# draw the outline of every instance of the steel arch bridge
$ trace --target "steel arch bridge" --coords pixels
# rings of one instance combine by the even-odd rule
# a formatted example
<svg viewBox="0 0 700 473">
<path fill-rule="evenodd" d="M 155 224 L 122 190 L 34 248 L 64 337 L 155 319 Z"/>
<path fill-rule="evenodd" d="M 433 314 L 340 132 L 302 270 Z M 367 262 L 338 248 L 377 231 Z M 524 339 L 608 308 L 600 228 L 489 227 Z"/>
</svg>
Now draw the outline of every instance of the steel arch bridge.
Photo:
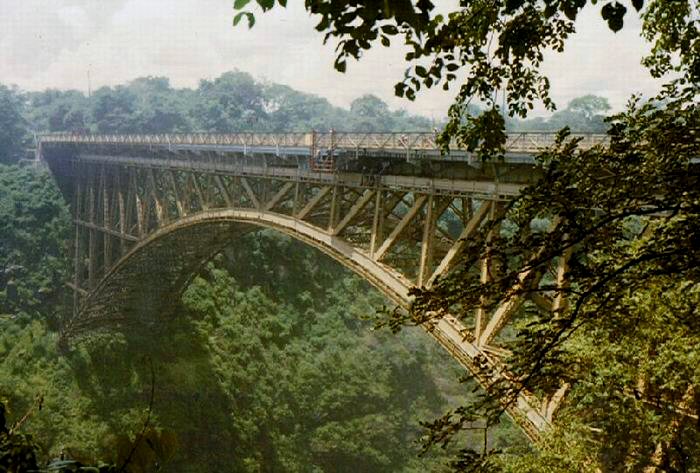
<svg viewBox="0 0 700 473">
<path fill-rule="evenodd" d="M 69 285 L 74 290 L 74 313 L 63 329 L 65 341 L 117 324 L 143 320 L 153 322 L 170 313 L 190 280 L 210 258 L 242 234 L 266 227 L 282 232 L 319 249 L 363 277 L 403 309 L 411 305 L 409 290 L 415 286 L 429 286 L 438 278 L 451 272 L 471 235 L 497 215 L 503 204 L 540 176 L 532 155 L 553 142 L 553 134 L 524 133 L 508 135 L 506 159 L 485 165 L 463 150 L 453 149 L 449 155 L 441 155 L 432 133 L 314 133 L 276 134 L 93 135 L 51 134 L 40 136 L 35 157 L 47 163 L 70 207 L 75 226 L 73 244 L 74 275 Z M 530 301 L 508 299 L 491 314 L 475 308 L 473 320 L 466 323 L 448 315 L 426 328 L 431 335 L 486 388 L 509 377 L 499 339 L 522 304 L 531 302 L 547 310 L 555 310 L 559 301 L 540 296 Z M 563 393 L 562 389 L 541 400 L 523 391 L 507 412 L 532 440 L 548 427 Z M 604 142 L 602 135 L 581 135 L 583 148 Z M 482 279 L 488 277 L 489 261 L 481 262 Z M 562 263 L 553 276 L 561 281 L 565 268 Z"/>
</svg>

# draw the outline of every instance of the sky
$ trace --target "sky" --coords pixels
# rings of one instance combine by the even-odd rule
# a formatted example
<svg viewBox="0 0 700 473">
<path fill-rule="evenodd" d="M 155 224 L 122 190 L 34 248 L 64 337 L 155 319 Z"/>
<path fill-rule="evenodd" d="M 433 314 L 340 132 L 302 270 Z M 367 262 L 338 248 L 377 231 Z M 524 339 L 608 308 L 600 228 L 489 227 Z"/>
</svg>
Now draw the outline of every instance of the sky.
<svg viewBox="0 0 700 473">
<path fill-rule="evenodd" d="M 255 28 L 248 29 L 244 22 L 233 28 L 233 0 L 0 0 L 0 83 L 28 90 L 51 88 L 87 90 L 122 83 L 143 76 L 168 76 L 175 87 L 196 87 L 200 79 L 211 79 L 235 69 L 248 72 L 258 79 L 280 83 L 327 98 L 333 104 L 345 107 L 362 94 L 375 94 L 396 108 L 438 119 L 445 115 L 454 95 L 439 88 L 420 93 L 415 103 L 393 96 L 393 85 L 402 78 L 406 67 L 401 46 L 376 47 L 356 63 L 349 63 L 345 75 L 333 70 L 334 44 L 322 45 L 322 35 L 314 30 L 315 20 L 304 11 L 302 0 L 290 0 L 287 8 L 277 8 L 265 14 L 258 12 Z M 585 8 L 577 24 L 578 33 L 568 40 L 564 54 L 548 54 L 544 69 L 552 81 L 552 96 L 561 109 L 576 96 L 591 94 L 607 97 L 615 110 L 621 109 L 632 93 L 652 94 L 660 86 L 639 63 L 650 47 L 640 38 L 640 23 L 630 8 L 624 30 L 614 35 L 600 18 L 599 5 Z M 438 9 L 448 10 L 453 2 L 437 0 Z"/>
</svg>

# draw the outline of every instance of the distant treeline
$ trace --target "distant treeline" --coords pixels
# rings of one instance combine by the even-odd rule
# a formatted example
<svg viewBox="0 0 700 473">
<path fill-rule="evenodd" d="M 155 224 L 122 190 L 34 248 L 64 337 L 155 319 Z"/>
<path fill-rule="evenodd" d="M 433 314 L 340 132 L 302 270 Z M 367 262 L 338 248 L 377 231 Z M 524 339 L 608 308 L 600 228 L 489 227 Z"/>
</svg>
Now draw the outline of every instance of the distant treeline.
<svg viewBox="0 0 700 473">
<path fill-rule="evenodd" d="M 13 162 L 23 155 L 25 148 L 30 145 L 33 132 L 153 133 L 208 132 L 224 133 L 236 131 L 281 132 L 335 129 L 345 131 L 372 132 L 405 131 L 430 131 L 441 126 L 440 122 L 424 117 L 409 114 L 404 110 L 390 110 L 386 103 L 374 95 L 365 95 L 354 100 L 348 109 L 336 107 L 322 97 L 297 91 L 286 85 L 257 81 L 246 72 L 228 72 L 213 80 L 201 80 L 197 89 L 173 88 L 166 77 L 150 77 L 138 78 L 124 85 L 100 88 L 89 96 L 80 91 L 50 89 L 39 92 L 26 92 L 0 85 L 0 162 Z M 525 120 L 507 119 L 508 129 L 515 131 L 554 131 L 566 126 L 580 132 L 603 132 L 606 128 L 603 114 L 610 108 L 606 98 L 589 95 L 572 100 L 565 109 L 554 113 L 551 117 Z"/>
<path fill-rule="evenodd" d="M 89 97 L 78 91 L 49 90 L 24 94 L 27 109 L 26 116 L 30 125 L 36 130 L 57 131 L 86 130 L 101 133 L 166 133 L 195 131 L 222 133 L 236 131 L 276 132 L 339 129 L 353 131 L 431 130 L 431 119 L 410 115 L 403 111 L 390 111 L 387 104 L 373 95 L 366 95 L 353 100 L 349 110 L 334 106 L 328 100 L 312 94 L 302 93 L 284 85 L 258 81 L 245 72 L 228 72 L 213 80 L 201 80 L 197 89 L 173 88 L 166 77 L 148 77 L 136 79 L 125 85 L 99 88 Z"/>
</svg>

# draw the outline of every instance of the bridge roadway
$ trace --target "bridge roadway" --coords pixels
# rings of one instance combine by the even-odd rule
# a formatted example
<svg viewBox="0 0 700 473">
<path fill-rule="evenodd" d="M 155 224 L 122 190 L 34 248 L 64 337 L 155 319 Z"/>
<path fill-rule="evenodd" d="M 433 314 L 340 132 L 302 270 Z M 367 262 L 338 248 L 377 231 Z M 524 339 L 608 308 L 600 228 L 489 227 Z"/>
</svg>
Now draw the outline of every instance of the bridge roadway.
<svg viewBox="0 0 700 473">
<path fill-rule="evenodd" d="M 285 233 L 321 250 L 361 276 L 405 310 L 411 304 L 410 288 L 431 285 L 458 265 L 460 253 L 474 236 L 502 211 L 503 204 L 541 176 L 532 155 L 554 142 L 552 134 L 524 133 L 509 135 L 505 160 L 483 164 L 461 149 L 452 149 L 449 155 L 441 155 L 431 133 L 300 133 L 268 134 L 235 133 L 231 134 L 137 135 L 48 134 L 39 137 L 36 157 L 47 163 L 71 208 L 75 229 L 73 245 L 75 310 L 63 328 L 64 341 L 117 325 L 152 324 L 174 312 L 179 295 L 205 263 L 240 235 L 263 227 Z M 547 428 L 564 393 L 563 389 L 539 399 L 519 388 L 505 365 L 510 323 L 523 313 L 523 308 L 556 311 L 557 299 L 540 296 L 532 299 L 507 297 L 490 313 L 480 308 L 459 308 L 458 318 L 448 313 L 425 329 L 488 390 L 496 384 L 512 386 L 516 401 L 506 405 L 508 413 L 532 440 Z M 581 148 L 606 142 L 603 135 L 582 135 Z M 492 269 L 490 261 L 482 261 L 475 270 L 487 279 Z M 550 276 L 563 285 L 564 258 Z M 525 271 L 522 280 L 532 283 Z"/>
</svg>

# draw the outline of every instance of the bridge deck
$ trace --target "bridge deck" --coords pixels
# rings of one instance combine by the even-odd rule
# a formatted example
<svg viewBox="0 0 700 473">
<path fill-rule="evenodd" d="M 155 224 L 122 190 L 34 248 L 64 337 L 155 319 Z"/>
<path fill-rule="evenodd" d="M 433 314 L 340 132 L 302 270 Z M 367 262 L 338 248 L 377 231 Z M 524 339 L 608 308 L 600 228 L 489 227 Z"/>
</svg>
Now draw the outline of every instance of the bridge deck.
<svg viewBox="0 0 700 473">
<path fill-rule="evenodd" d="M 250 153 L 274 153 L 292 156 L 296 155 L 305 156 L 313 155 L 317 151 L 325 152 L 330 149 L 337 153 L 397 153 L 406 155 L 441 156 L 440 148 L 436 142 L 437 135 L 433 133 L 418 132 L 370 133 L 330 132 L 325 133 L 310 132 L 306 133 L 235 133 L 221 134 L 199 133 L 177 134 L 129 134 L 125 135 L 56 133 L 42 135 L 39 141 L 49 143 L 63 143 L 166 146 L 172 149 L 186 147 L 187 149 L 216 150 Z M 519 155 L 532 155 L 554 144 L 556 137 L 556 133 L 522 132 L 523 133 L 507 133 L 506 154 L 515 157 Z M 584 149 L 607 142 L 607 136 L 600 134 L 574 134 L 573 136 L 581 139 L 579 146 Z M 453 144 L 444 159 L 468 159 L 471 153 Z"/>
</svg>

